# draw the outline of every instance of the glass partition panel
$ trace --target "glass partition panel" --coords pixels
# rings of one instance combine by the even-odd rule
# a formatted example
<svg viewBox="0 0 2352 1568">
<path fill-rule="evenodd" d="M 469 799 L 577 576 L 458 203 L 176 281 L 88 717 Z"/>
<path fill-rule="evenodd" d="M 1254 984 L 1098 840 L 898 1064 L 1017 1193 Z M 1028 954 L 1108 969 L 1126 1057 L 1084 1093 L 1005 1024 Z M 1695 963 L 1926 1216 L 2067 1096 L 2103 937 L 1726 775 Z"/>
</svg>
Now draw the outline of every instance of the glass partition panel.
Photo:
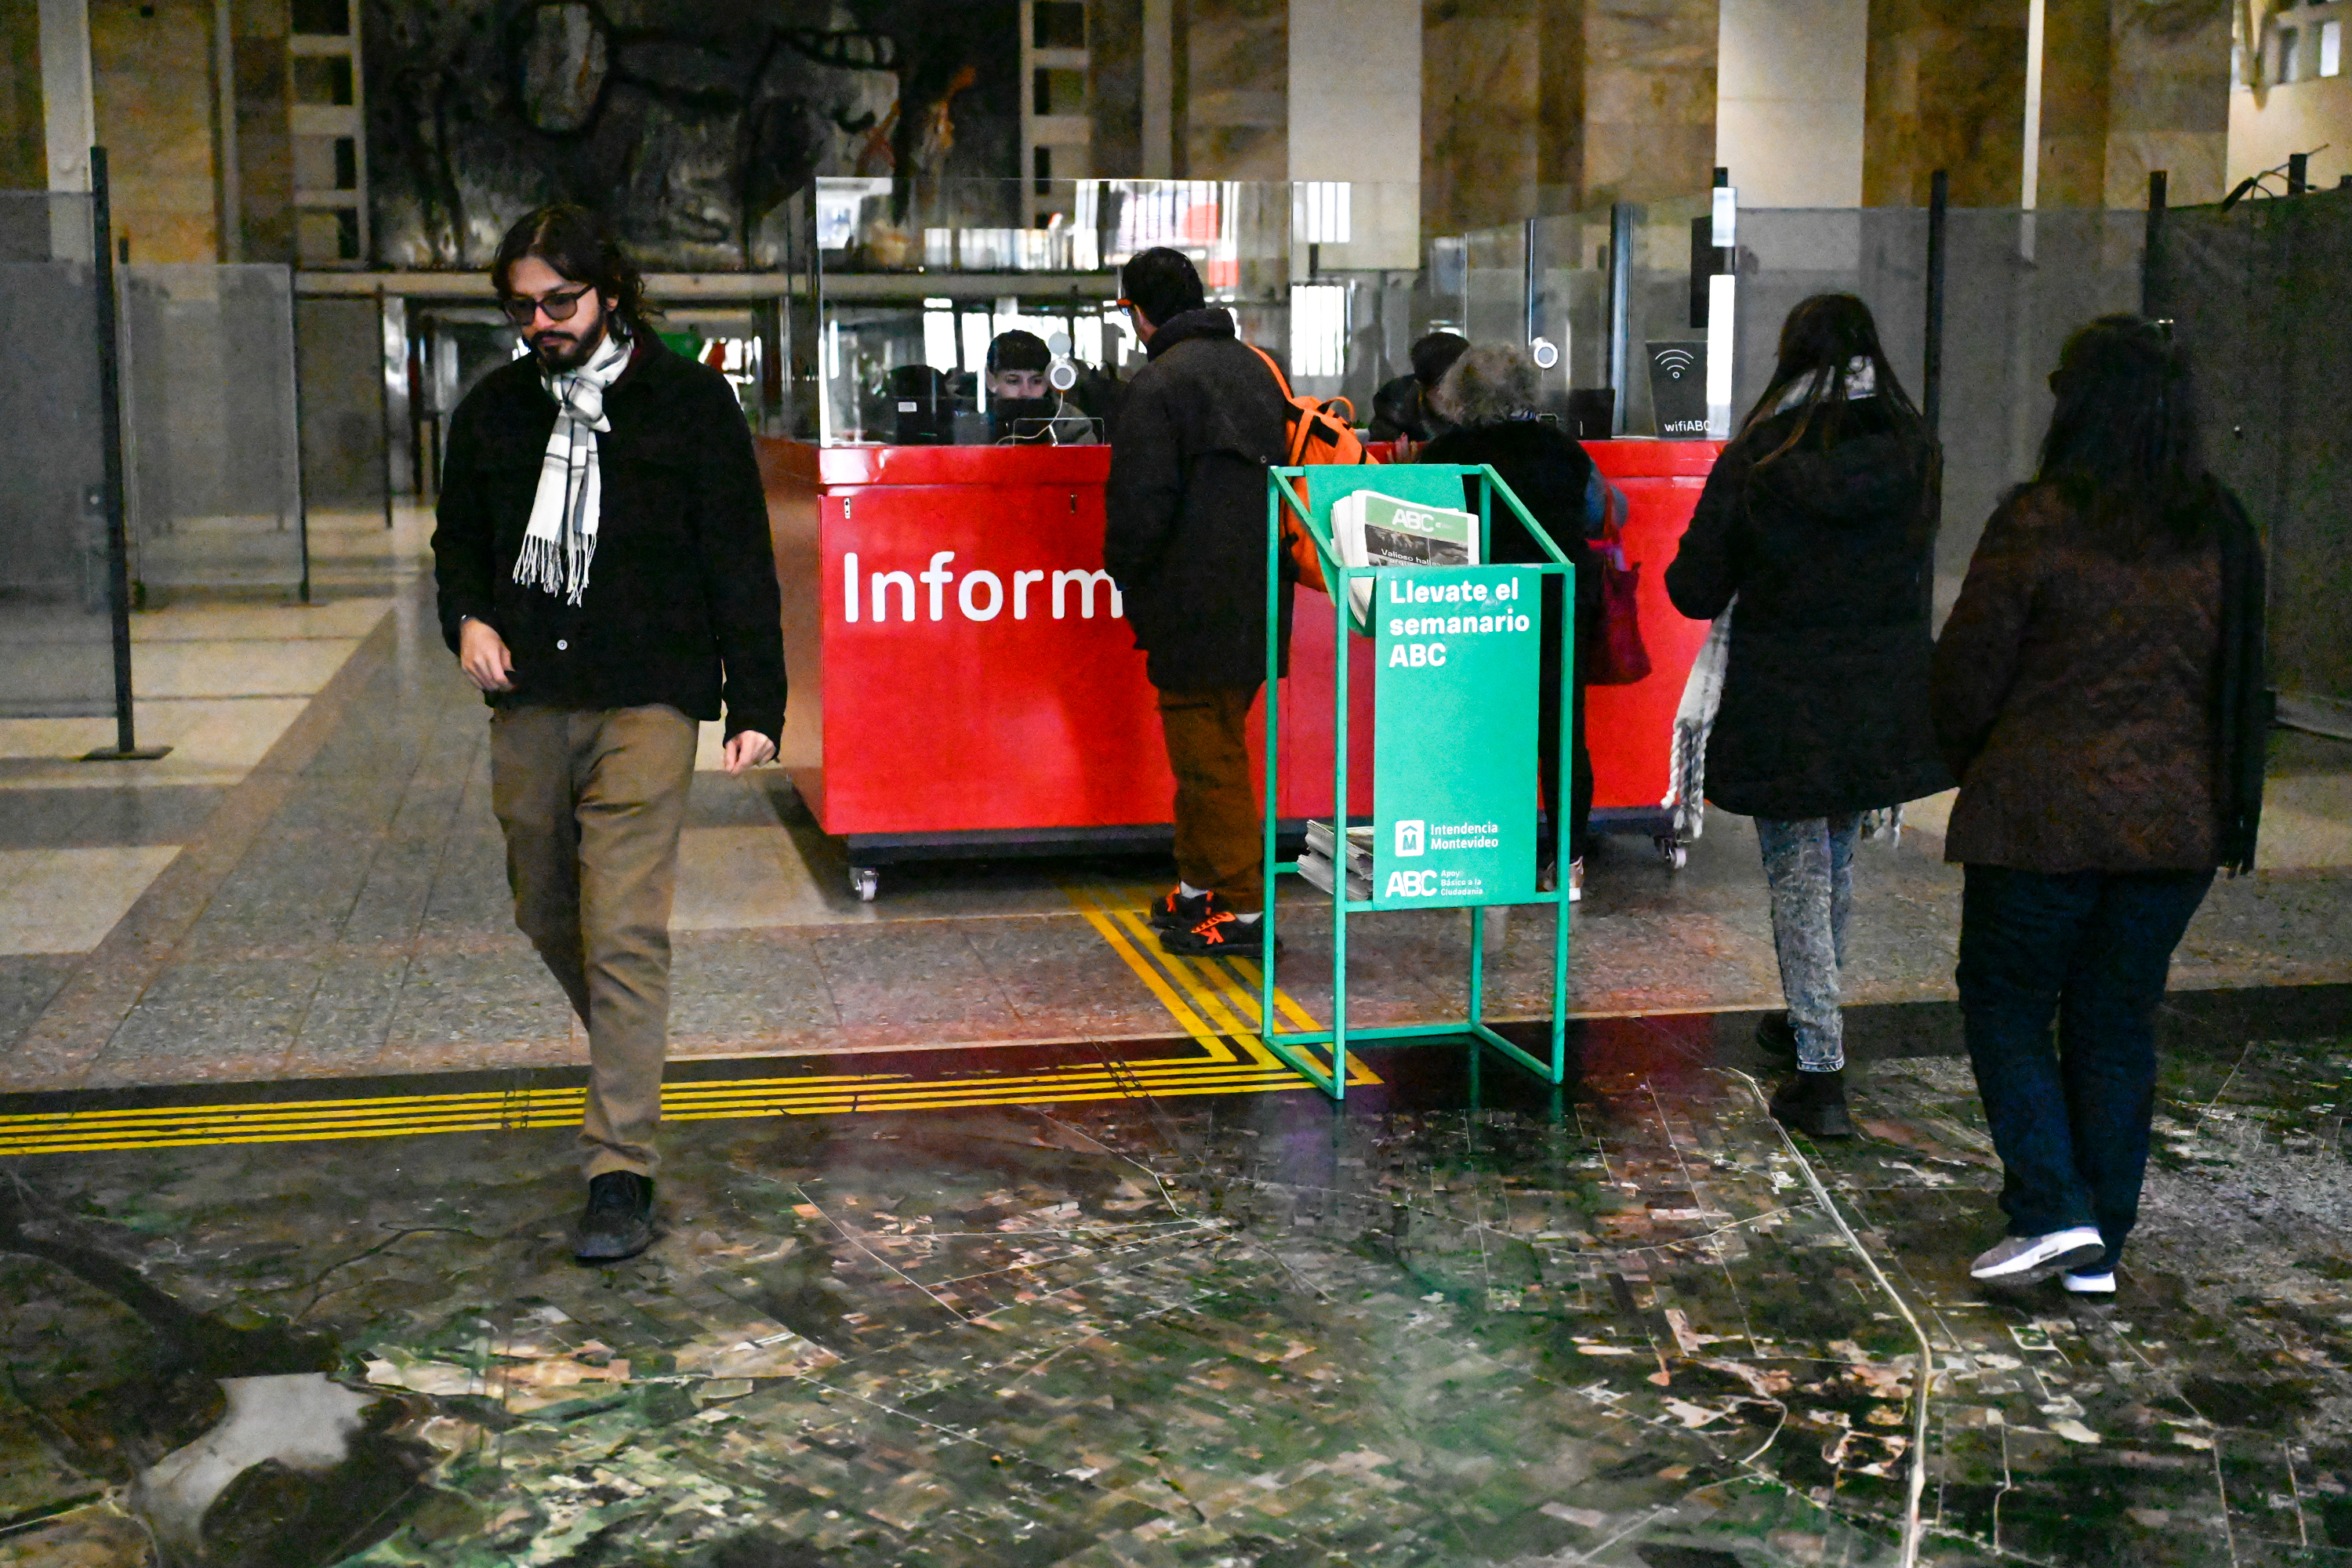
<svg viewBox="0 0 2352 1568">
<path fill-rule="evenodd" d="M 2142 214 L 1955 208 L 1948 214 L 1940 429 L 1945 457 L 1942 524 L 1937 551 L 1937 613 L 1949 608 L 1988 516 L 2005 491 L 2032 472 L 2052 405 L 2045 380 L 2067 333 L 2099 314 L 2138 308 Z M 1781 324 L 1793 306 L 1815 293 L 1853 293 L 1870 305 L 1895 373 L 1915 402 L 1923 400 L 1929 216 L 1925 209 L 1765 209 L 1740 213 L 1734 418 L 1744 419 L 1770 381 Z"/>
<path fill-rule="evenodd" d="M 1372 389 L 1402 368 L 1412 334 L 1420 248 L 1417 187 L 1406 184 L 1143 180 L 911 182 L 824 178 L 814 183 L 811 217 L 817 237 L 814 301 L 793 322 L 792 427 L 804 438 L 834 442 L 937 443 L 1097 437 L 1119 381 L 1141 365 L 1143 349 L 1117 304 L 1118 267 L 1139 251 L 1165 245 L 1186 252 L 1200 273 L 1209 302 L 1232 310 L 1243 336 L 1282 360 L 1297 393 L 1322 397 L 1347 395 L 1366 416 Z M 1045 341 L 1052 362 L 1046 395 L 1000 407 L 987 372 L 989 344 L 1015 330 Z"/>
<path fill-rule="evenodd" d="M 134 575 L 149 588 L 293 586 L 304 582 L 307 569 L 296 414 L 291 273 L 269 265 L 141 265 L 121 268 L 123 397 L 127 483 Z"/>
<path fill-rule="evenodd" d="M 10 369 L 0 379 L 0 428 L 8 432 L 7 478 L 0 486 L 0 718 L 70 717 L 110 714 L 114 706 L 107 552 L 96 279 L 92 263 L 90 198 L 42 193 L 0 193 L 0 351 Z"/>
<path fill-rule="evenodd" d="M 1650 204 L 1633 209 L 1632 244 L 1633 263 L 1629 293 L 1621 430 L 1626 436 L 1704 439 L 1707 432 L 1706 391 L 1707 331 L 1706 249 L 1694 252 L 1694 226 L 1708 222 L 1709 202 L 1702 196 Z"/>
<path fill-rule="evenodd" d="M 386 591 L 398 572 L 386 526 L 391 422 L 385 366 L 385 310 L 374 298 L 307 298 L 294 303 L 299 372 L 301 494 L 313 581 L 336 592 Z"/>
</svg>

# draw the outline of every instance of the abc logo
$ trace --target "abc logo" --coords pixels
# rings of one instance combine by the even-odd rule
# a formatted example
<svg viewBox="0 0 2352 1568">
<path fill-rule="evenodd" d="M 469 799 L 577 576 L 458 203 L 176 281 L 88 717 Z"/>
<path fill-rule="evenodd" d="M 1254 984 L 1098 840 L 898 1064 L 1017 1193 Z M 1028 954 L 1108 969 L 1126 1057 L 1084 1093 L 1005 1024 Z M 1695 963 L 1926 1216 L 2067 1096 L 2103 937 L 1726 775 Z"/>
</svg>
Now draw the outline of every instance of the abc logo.
<svg viewBox="0 0 2352 1568">
<path fill-rule="evenodd" d="M 1386 885 L 1385 896 L 1391 898 L 1434 897 L 1438 891 L 1438 873 L 1433 869 L 1391 871 Z"/>
</svg>

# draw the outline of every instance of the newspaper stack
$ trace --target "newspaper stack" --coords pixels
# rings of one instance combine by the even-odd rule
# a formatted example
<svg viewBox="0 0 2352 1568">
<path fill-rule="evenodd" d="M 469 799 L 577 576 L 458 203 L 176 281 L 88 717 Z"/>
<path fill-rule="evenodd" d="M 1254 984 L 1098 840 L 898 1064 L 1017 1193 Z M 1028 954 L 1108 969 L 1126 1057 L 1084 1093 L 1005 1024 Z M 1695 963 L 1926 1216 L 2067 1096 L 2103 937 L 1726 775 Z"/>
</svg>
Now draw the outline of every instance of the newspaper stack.
<svg viewBox="0 0 2352 1568">
<path fill-rule="evenodd" d="M 1334 542 L 1343 565 L 1350 567 L 1401 565 L 1433 566 L 1480 564 L 1478 520 L 1474 513 L 1404 500 L 1370 490 L 1357 490 L 1333 503 L 1330 513 Z M 1350 584 L 1352 617 L 1359 633 L 1367 631 L 1373 583 L 1360 579 Z"/>
<path fill-rule="evenodd" d="M 1334 891 L 1334 833 L 1330 823 L 1310 820 L 1306 829 L 1306 847 L 1297 863 L 1300 874 L 1326 893 Z M 1372 895 L 1372 827 L 1366 826 L 1349 829 L 1347 836 L 1347 899 L 1359 901 L 1370 900 Z"/>
</svg>

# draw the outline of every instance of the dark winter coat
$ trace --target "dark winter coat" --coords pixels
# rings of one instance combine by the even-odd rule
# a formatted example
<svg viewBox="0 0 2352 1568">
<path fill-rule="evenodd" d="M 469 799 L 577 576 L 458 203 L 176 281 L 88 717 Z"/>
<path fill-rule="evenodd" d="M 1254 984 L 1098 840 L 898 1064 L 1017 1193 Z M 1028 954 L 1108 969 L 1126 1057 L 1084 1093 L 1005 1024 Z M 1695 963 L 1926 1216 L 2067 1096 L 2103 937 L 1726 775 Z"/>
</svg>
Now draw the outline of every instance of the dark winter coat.
<svg viewBox="0 0 2352 1568">
<path fill-rule="evenodd" d="M 1148 347 L 1150 361 L 1129 384 L 1112 434 L 1112 458 L 1106 495 L 1105 564 L 1122 591 L 1125 612 L 1147 657 L 1147 677 L 1158 689 L 1181 690 L 1258 686 L 1266 672 L 1267 467 L 1281 460 L 1286 437 L 1286 403 L 1266 363 L 1238 340 L 1229 311 L 1207 308 L 1173 316 L 1156 330 Z M 1285 557 L 1278 594 L 1280 668 L 1286 669 L 1294 571 Z"/>
<path fill-rule="evenodd" d="M 1934 655 L 1933 715 L 1948 762 L 1962 781 L 1946 836 L 1948 859 L 2050 873 L 2209 868 L 2218 864 L 2251 864 L 2260 807 L 2263 736 L 2269 718 L 2263 681 L 2263 565 L 2252 529 L 2235 502 L 2218 484 L 2210 490 L 2213 527 L 2203 545 L 2118 552 L 2053 485 L 2015 491 L 1990 519 Z"/>
<path fill-rule="evenodd" d="M 1805 819 L 1887 806 L 1936 793 L 1951 784 L 1936 745 L 1927 707 L 1933 545 L 1932 468 L 1924 455 L 1908 456 L 1885 415 L 1866 399 L 1850 407 L 1845 429 L 1832 446 L 1811 435 L 1799 447 L 1759 467 L 1788 437 L 1799 413 L 1781 414 L 1734 441 L 1715 466 L 1664 584 L 1683 616 L 1711 620 L 1736 599 L 1720 708 L 1706 748 L 1706 797 L 1727 810 L 1768 818 Z"/>
<path fill-rule="evenodd" d="M 1594 463 L 1580 444 L 1557 426 L 1539 420 L 1512 420 L 1451 429 L 1419 450 L 1414 458 L 1418 463 L 1491 466 L 1575 568 L 1579 627 L 1591 626 L 1600 607 L 1600 581 L 1588 535 L 1597 524 L 1589 502 L 1593 499 Z M 1508 506 L 1497 500 L 1492 510 L 1489 560 L 1498 563 L 1540 563 L 1549 560 Z M 1465 504 L 1476 510 L 1476 481 L 1466 481 Z"/>
<path fill-rule="evenodd" d="M 513 581 L 557 407 L 530 356 L 492 371 L 459 405 L 451 420 L 433 543 L 442 628 L 454 651 L 464 617 L 481 619 L 499 633 L 512 653 L 514 690 L 488 695 L 492 706 L 543 705 L 593 710 L 666 703 L 699 721 L 725 718 L 729 735 L 747 730 L 779 739 L 787 705 L 780 604 L 763 491 L 746 422 L 732 391 L 719 372 L 671 353 L 646 332 L 603 405 L 612 430 L 598 437 L 601 526 L 583 604 Z"/>
</svg>

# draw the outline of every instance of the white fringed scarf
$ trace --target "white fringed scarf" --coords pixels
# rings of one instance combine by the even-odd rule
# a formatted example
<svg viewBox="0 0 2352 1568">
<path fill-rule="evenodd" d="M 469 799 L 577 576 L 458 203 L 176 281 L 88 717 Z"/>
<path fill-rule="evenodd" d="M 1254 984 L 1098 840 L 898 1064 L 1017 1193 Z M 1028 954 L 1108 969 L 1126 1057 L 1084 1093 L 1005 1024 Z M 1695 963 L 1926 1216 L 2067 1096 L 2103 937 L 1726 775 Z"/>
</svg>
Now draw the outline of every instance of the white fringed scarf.
<svg viewBox="0 0 2352 1568">
<path fill-rule="evenodd" d="M 628 364 L 631 345 L 616 331 L 611 331 L 580 370 L 545 374 L 542 381 L 560 408 L 545 453 L 523 545 L 514 570 L 514 582 L 562 595 L 572 605 L 581 604 L 589 578 L 600 522 L 601 480 L 596 434 L 612 428 L 603 411 L 605 393 Z"/>
</svg>

